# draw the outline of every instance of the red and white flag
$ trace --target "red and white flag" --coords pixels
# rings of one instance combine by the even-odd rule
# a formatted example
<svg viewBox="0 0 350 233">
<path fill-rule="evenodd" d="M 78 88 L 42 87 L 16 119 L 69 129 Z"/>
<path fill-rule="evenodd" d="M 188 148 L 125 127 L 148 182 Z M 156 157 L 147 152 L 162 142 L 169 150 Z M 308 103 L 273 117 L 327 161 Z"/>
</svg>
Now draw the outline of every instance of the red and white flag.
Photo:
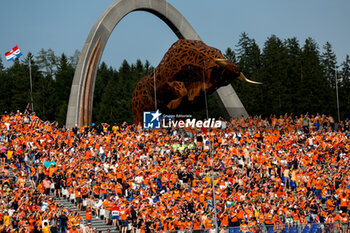
<svg viewBox="0 0 350 233">
<path fill-rule="evenodd" d="M 16 58 L 21 56 L 22 54 L 17 45 L 10 51 L 5 53 L 5 54 L 7 61 L 10 61 Z"/>
</svg>

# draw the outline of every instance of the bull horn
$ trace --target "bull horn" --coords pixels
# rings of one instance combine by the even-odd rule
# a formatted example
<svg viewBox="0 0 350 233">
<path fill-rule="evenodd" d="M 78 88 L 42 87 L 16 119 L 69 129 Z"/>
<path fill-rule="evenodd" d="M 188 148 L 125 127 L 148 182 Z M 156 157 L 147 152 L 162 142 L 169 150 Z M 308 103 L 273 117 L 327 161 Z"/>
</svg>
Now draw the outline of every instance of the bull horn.
<svg viewBox="0 0 350 233">
<path fill-rule="evenodd" d="M 245 82 L 255 84 L 263 84 L 260 82 L 258 82 L 247 79 L 243 74 L 244 73 L 240 73 L 239 79 L 240 79 Z"/>
<path fill-rule="evenodd" d="M 223 67 L 226 67 L 227 65 L 227 59 L 214 59 L 215 63 Z"/>
</svg>

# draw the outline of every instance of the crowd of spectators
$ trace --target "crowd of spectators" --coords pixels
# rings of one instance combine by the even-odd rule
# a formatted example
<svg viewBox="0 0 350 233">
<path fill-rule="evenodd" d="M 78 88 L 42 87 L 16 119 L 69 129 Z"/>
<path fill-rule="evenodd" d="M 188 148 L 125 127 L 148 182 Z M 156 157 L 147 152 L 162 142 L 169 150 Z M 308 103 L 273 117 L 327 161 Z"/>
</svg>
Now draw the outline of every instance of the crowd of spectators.
<svg viewBox="0 0 350 233">
<path fill-rule="evenodd" d="M 273 227 L 276 232 L 278 225 L 296 226 L 311 223 L 338 223 L 344 230 L 349 222 L 350 196 L 350 140 L 349 119 L 336 124 L 331 116 L 313 115 L 256 117 L 233 119 L 225 123 L 223 129 L 176 129 L 144 130 L 141 125 L 116 124 L 112 126 L 105 124 L 68 129 L 40 119 L 33 112 L 3 114 L 0 123 L 0 155 L 1 159 L 0 178 L 0 232 L 85 232 L 89 233 L 94 231 L 91 223 L 93 218 L 103 218 L 106 224 L 112 224 L 122 232 L 156 232 L 191 229 L 209 229 L 214 227 L 216 214 L 219 228 L 240 226 L 243 232 L 252 232 Z M 60 203 L 61 198 L 68 198 L 76 203 L 77 211 L 64 208 Z M 215 204 L 213 196 L 212 176 L 215 187 Z"/>
</svg>

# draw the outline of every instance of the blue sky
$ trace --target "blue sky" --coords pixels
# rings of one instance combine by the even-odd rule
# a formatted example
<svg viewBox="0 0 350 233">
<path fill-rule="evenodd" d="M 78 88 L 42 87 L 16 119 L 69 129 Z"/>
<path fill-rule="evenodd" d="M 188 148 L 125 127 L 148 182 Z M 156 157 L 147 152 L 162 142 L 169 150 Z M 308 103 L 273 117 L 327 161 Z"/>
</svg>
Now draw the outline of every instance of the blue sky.
<svg viewBox="0 0 350 233">
<path fill-rule="evenodd" d="M 336 54 L 338 63 L 344 61 L 346 54 L 350 54 L 350 0 L 344 0 L 215 0 L 167 0 L 182 13 L 201 37 L 204 42 L 223 51 L 228 47 L 234 48 L 242 32 L 247 32 L 250 37 L 255 39 L 261 49 L 268 36 L 274 34 L 282 39 L 296 37 L 302 46 L 307 37 L 313 37 L 321 48 L 327 41 L 331 43 Z M 4 53 L 17 44 L 25 55 L 30 51 L 36 55 L 41 48 L 54 50 L 57 56 L 63 53 L 69 56 L 73 55 L 75 49 L 81 50 L 91 28 L 102 13 L 114 0 L 61 0 L 57 1 L 39 0 L 30 1 L 26 0 L 1 1 L 0 28 L 1 33 L 0 40 L 1 59 L 6 67 L 12 64 L 5 60 Z M 114 67 L 119 67 L 124 59 L 133 63 L 139 58 L 144 62 L 147 58 L 154 67 L 159 63 L 163 55 L 177 38 L 165 24 L 154 15 L 144 12 L 134 12 L 125 17 L 117 26 L 113 32 L 105 49 L 102 60 Z"/>
</svg>

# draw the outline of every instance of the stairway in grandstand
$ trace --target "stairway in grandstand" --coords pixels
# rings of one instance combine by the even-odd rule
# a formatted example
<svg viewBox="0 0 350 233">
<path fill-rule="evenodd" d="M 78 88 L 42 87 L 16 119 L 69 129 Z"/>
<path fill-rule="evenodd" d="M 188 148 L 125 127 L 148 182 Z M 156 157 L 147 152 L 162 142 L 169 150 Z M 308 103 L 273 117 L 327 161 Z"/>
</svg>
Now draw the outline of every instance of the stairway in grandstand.
<svg viewBox="0 0 350 233">
<path fill-rule="evenodd" d="M 116 230 L 116 227 L 114 227 L 111 225 L 107 225 L 105 224 L 105 220 L 100 218 L 97 219 L 96 216 L 93 215 L 92 222 L 92 227 L 97 229 L 97 232 L 102 231 L 102 233 L 106 233 L 109 228 L 111 233 L 118 233 L 120 232 Z M 75 212 L 77 211 L 76 205 L 69 200 L 63 197 L 59 198 L 55 198 L 53 197 L 53 193 L 51 193 L 51 197 L 54 198 L 57 203 L 63 205 L 65 209 L 71 208 L 70 209 Z M 14 177 L 12 169 L 9 169 L 10 177 L 12 179 Z M 80 213 L 82 217 L 84 220 L 85 222 L 85 211 L 81 211 Z M 26 179 L 26 186 L 31 186 L 29 179 Z"/>
<path fill-rule="evenodd" d="M 103 233 L 107 232 L 107 229 L 110 229 L 110 232 L 113 233 L 117 233 L 120 232 L 115 229 L 117 228 L 111 225 L 107 225 L 105 224 L 105 220 L 100 218 L 97 219 L 95 215 L 93 215 L 92 220 L 92 227 L 97 229 L 97 232 L 102 231 Z M 62 199 L 56 198 L 55 197 L 55 201 L 58 203 L 63 205 L 65 209 L 71 208 L 70 209 L 75 212 L 77 211 L 76 205 L 69 200 L 63 197 L 60 198 Z M 83 211 L 81 211 L 80 214 L 85 221 L 85 210 Z M 53 196 L 52 193 L 51 196 Z"/>
</svg>

